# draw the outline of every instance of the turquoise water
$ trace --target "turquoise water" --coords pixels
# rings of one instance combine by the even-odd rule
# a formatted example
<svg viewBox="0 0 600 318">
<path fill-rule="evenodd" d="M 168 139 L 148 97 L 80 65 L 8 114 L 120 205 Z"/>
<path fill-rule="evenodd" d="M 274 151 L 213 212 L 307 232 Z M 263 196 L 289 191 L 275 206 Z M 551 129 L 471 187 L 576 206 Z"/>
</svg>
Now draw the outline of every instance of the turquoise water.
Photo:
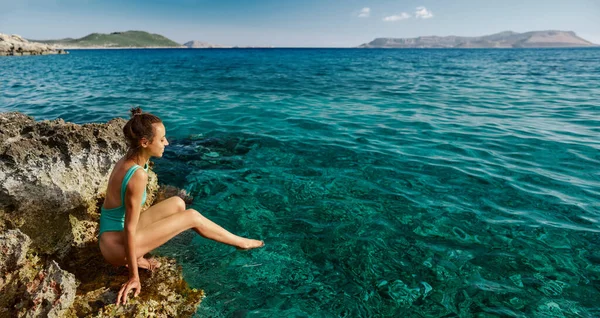
<svg viewBox="0 0 600 318">
<path fill-rule="evenodd" d="M 135 104 L 164 118 L 171 145 L 155 166 L 161 182 L 185 188 L 195 197 L 192 207 L 236 234 L 264 239 L 267 247 L 244 253 L 199 237 L 190 231 L 174 239 L 156 252 L 176 258 L 183 266 L 185 276 L 192 286 L 206 290 L 208 296 L 198 309 L 198 317 L 365 317 L 388 316 L 464 317 L 475 316 L 600 317 L 600 49 L 433 50 L 275 49 L 271 50 L 136 50 L 74 51 L 68 56 L 0 58 L 0 111 L 20 111 L 39 119 L 61 118 L 79 123 L 104 122 L 116 116 L 127 116 L 128 108 Z"/>
</svg>

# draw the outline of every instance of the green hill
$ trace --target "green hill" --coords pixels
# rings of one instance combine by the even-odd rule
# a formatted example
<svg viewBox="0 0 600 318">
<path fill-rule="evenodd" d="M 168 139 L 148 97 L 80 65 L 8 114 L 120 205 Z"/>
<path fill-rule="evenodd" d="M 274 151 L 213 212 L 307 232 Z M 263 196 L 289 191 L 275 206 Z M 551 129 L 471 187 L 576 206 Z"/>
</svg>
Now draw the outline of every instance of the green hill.
<svg viewBox="0 0 600 318">
<path fill-rule="evenodd" d="M 171 40 L 159 34 L 153 34 L 142 31 L 128 31 L 124 32 L 114 32 L 109 34 L 93 33 L 78 39 L 69 38 L 57 40 L 29 40 L 32 42 L 40 42 L 60 46 L 73 48 L 80 47 L 96 47 L 119 48 L 136 47 L 140 48 L 145 47 L 181 47 L 182 45 Z"/>
</svg>

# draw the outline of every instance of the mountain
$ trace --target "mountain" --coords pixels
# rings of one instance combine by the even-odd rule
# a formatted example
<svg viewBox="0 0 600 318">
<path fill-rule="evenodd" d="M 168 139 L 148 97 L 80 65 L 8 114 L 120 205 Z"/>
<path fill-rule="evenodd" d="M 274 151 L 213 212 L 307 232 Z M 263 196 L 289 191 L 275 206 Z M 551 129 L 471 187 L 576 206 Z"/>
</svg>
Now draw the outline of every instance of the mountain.
<svg viewBox="0 0 600 318">
<path fill-rule="evenodd" d="M 93 33 L 78 39 L 69 38 L 56 40 L 28 40 L 31 42 L 40 42 L 48 44 L 52 44 L 58 47 L 71 48 L 144 48 L 167 47 L 182 47 L 181 44 L 175 42 L 159 34 L 153 34 L 142 31 L 128 31 L 124 32 L 114 32 L 109 34 Z"/>
<path fill-rule="evenodd" d="M 185 47 L 190 48 L 231 48 L 228 46 L 226 46 L 204 42 L 193 40 L 195 41 L 190 41 L 183 44 Z"/>
<path fill-rule="evenodd" d="M 579 37 L 573 31 L 563 31 L 548 30 L 544 31 L 535 31 L 523 33 L 519 33 L 508 31 L 490 35 L 475 37 L 447 36 L 442 37 L 436 36 L 425 36 L 414 38 L 377 38 L 371 42 L 360 45 L 359 48 L 535 48 L 558 47 L 581 47 L 594 46 L 596 45 Z"/>
</svg>

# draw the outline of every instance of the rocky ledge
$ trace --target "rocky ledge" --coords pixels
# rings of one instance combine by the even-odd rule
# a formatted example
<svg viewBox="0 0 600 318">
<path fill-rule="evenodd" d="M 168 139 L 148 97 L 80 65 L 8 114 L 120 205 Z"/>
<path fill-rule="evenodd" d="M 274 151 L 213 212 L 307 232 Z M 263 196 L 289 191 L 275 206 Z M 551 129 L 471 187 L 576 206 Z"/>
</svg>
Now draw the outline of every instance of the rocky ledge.
<svg viewBox="0 0 600 318">
<path fill-rule="evenodd" d="M 17 35 L 9 35 L 0 33 L 0 56 L 30 55 L 37 55 L 60 54 L 69 54 L 62 49 L 58 49 L 51 45 L 40 43 L 30 42 Z"/>
<path fill-rule="evenodd" d="M 163 266 L 152 273 L 141 270 L 142 294 L 125 306 L 114 306 L 119 288 L 128 278 L 127 268 L 110 266 L 103 259 L 97 245 L 99 211 L 111 167 L 127 150 L 120 131 L 125 123 L 124 119 L 115 119 L 105 124 L 78 125 L 58 120 L 37 122 L 32 118 L 19 113 L 0 113 L 0 316 L 32 317 L 43 316 L 55 317 L 118 316 L 144 317 L 149 316 L 192 316 L 204 296 L 203 292 L 189 287 L 182 277 L 181 270 L 172 259 L 160 258 Z M 175 193 L 177 189 L 158 186 L 156 175 L 150 169 L 147 206 L 169 196 L 164 192 Z"/>
</svg>

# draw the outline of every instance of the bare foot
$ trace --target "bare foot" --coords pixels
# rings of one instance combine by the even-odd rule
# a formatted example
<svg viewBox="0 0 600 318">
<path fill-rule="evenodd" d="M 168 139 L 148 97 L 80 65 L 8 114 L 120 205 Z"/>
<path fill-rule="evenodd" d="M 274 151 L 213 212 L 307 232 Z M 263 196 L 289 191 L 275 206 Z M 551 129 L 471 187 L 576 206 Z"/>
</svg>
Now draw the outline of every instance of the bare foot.
<svg viewBox="0 0 600 318">
<path fill-rule="evenodd" d="M 161 266 L 161 263 L 157 260 L 153 258 L 146 259 L 142 257 L 137 260 L 138 268 L 146 269 L 152 272 L 153 271 Z M 127 264 L 124 266 L 128 268 L 128 265 Z"/>
<path fill-rule="evenodd" d="M 261 240 L 256 240 L 252 239 L 242 238 L 241 242 L 236 246 L 237 249 L 244 250 L 248 250 L 256 248 L 263 247 L 265 243 Z"/>
</svg>

